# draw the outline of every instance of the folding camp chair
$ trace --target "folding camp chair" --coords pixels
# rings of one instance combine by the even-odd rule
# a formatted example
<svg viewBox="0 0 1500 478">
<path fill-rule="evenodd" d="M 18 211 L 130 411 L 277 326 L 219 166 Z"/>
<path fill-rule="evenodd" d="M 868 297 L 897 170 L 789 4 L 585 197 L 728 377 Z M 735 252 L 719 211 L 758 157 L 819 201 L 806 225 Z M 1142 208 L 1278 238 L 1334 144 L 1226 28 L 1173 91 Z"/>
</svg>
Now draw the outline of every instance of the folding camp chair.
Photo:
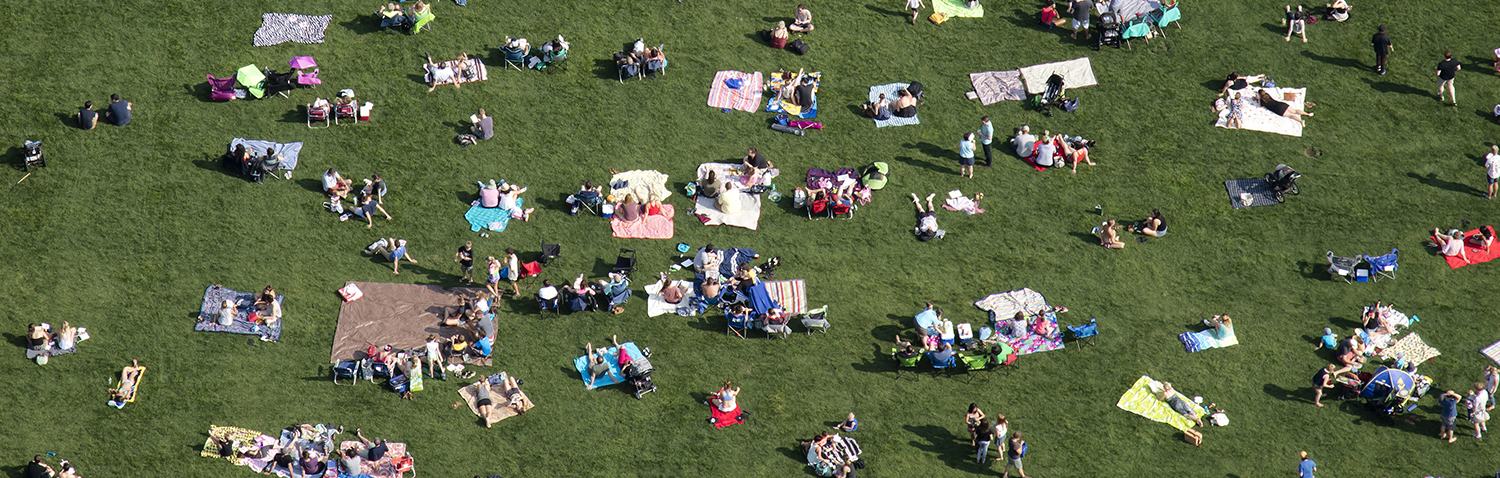
<svg viewBox="0 0 1500 478">
<path fill-rule="evenodd" d="M 748 314 L 744 315 L 739 315 L 726 311 L 725 313 L 728 323 L 728 328 L 725 335 L 733 334 L 745 339 L 750 326 Z"/>
<path fill-rule="evenodd" d="M 567 50 L 553 50 L 544 55 L 543 56 L 543 62 L 539 65 L 538 69 L 545 69 L 554 65 L 561 66 L 565 66 L 568 52 Z"/>
<path fill-rule="evenodd" d="M 829 216 L 834 219 L 840 215 L 847 215 L 846 219 L 852 219 L 857 206 L 852 199 L 836 199 L 832 201 L 829 206 Z"/>
<path fill-rule="evenodd" d="M 1381 276 L 1394 279 L 1398 264 L 1398 250 L 1395 248 L 1388 254 L 1373 257 L 1365 254 L 1362 258 L 1371 265 L 1371 269 L 1375 274 L 1374 280 L 1378 281 Z"/>
<path fill-rule="evenodd" d="M 424 29 L 431 30 L 432 28 L 431 24 L 435 19 L 435 14 L 430 10 L 427 12 L 417 17 L 414 24 L 410 29 L 409 33 L 414 35 Z"/>
<path fill-rule="evenodd" d="M 815 329 L 825 334 L 831 325 L 826 318 L 828 306 L 824 305 L 816 309 L 810 310 L 801 315 L 801 323 L 804 327 L 809 336 Z"/>
<path fill-rule="evenodd" d="M 1356 267 L 1363 261 L 1360 256 L 1350 257 L 1345 257 L 1335 256 L 1332 251 L 1327 251 L 1327 258 L 1330 264 L 1327 270 L 1331 275 L 1343 278 L 1348 283 L 1352 284 L 1354 281 Z"/>
<path fill-rule="evenodd" d="M 918 367 L 919 362 L 922 356 L 921 354 L 914 355 L 913 357 L 907 358 L 902 358 L 897 355 L 899 353 L 899 349 L 893 348 L 891 354 L 892 359 L 896 366 L 896 378 L 900 378 L 900 373 L 904 370 L 908 370 L 915 371 Z"/>
<path fill-rule="evenodd" d="M 297 71 L 291 71 L 284 73 L 276 73 L 266 69 L 265 89 L 268 93 L 279 94 L 284 97 L 289 97 L 287 92 L 297 88 Z"/>
<path fill-rule="evenodd" d="M 306 104 L 307 114 L 307 126 L 310 128 L 326 128 L 331 126 L 331 106 L 325 102 L 320 105 L 310 104 Z M 312 121 L 318 121 L 326 124 L 322 127 L 316 127 L 312 126 Z"/>
<path fill-rule="evenodd" d="M 525 58 L 529 51 L 529 47 L 525 49 L 517 50 L 509 49 L 504 44 L 497 48 L 504 54 L 504 60 L 507 65 L 514 68 L 518 71 L 523 71 L 522 65 L 524 64 Z"/>
<path fill-rule="evenodd" d="M 548 264 L 557 258 L 560 254 L 560 244 L 548 244 L 544 241 L 541 245 L 541 255 L 539 262 L 543 264 Z"/>
<path fill-rule="evenodd" d="M 544 299 L 537 295 L 536 298 L 539 308 L 539 315 L 543 318 L 545 318 L 547 312 L 552 312 L 556 316 L 560 316 L 560 311 L 561 295 L 559 295 L 550 299 Z"/>
<path fill-rule="evenodd" d="M 233 87 L 236 80 L 233 78 L 215 78 L 210 74 L 206 76 L 211 88 L 210 99 L 216 101 L 225 101 L 237 99 Z"/>
<path fill-rule="evenodd" d="M 929 359 L 932 363 L 932 367 L 936 373 L 936 371 L 941 371 L 951 377 L 953 370 L 957 368 L 956 353 L 950 356 L 947 360 L 941 362 L 932 360 L 929 354 Z"/>
<path fill-rule="evenodd" d="M 586 210 L 590 213 L 597 216 L 599 215 L 598 210 L 600 206 L 604 203 L 604 198 L 599 195 L 599 193 L 591 191 L 586 195 L 581 193 L 585 191 L 580 191 L 572 196 L 574 205 L 581 209 Z"/>
<path fill-rule="evenodd" d="M 306 73 L 298 72 L 297 80 L 297 84 L 304 87 L 315 88 L 323 82 L 316 76 L 320 73 L 320 68 L 314 68 L 312 73 Z"/>
<path fill-rule="evenodd" d="M 959 361 L 959 369 L 969 376 L 965 383 L 971 383 L 976 371 L 980 372 L 993 370 L 991 356 L 986 352 L 977 353 L 955 354 Z"/>
<path fill-rule="evenodd" d="M 1071 332 L 1073 336 L 1073 341 L 1079 350 L 1088 345 L 1096 345 L 1097 333 L 1098 335 L 1096 318 L 1090 318 L 1089 324 L 1078 326 L 1066 326 L 1067 330 Z"/>
<path fill-rule="evenodd" d="M 334 123 L 338 125 L 353 124 L 358 123 L 357 114 L 357 107 L 353 104 L 337 104 L 333 106 L 334 116 Z"/>
<path fill-rule="evenodd" d="M 626 249 L 622 248 L 615 264 L 610 271 L 612 273 L 618 273 L 628 277 L 636 268 L 636 251 L 631 249 Z"/>
<path fill-rule="evenodd" d="M 1165 9 L 1157 20 L 1158 32 L 1162 31 L 1161 29 L 1170 24 L 1175 22 L 1177 27 L 1181 30 L 1180 20 L 1181 16 L 1180 9 L 1180 4 L 1175 4 Z"/>
<path fill-rule="evenodd" d="M 358 382 L 358 371 L 360 370 L 362 361 L 345 360 L 336 365 L 332 369 L 333 382 L 336 386 L 341 378 L 346 380 L 350 386 Z"/>
</svg>

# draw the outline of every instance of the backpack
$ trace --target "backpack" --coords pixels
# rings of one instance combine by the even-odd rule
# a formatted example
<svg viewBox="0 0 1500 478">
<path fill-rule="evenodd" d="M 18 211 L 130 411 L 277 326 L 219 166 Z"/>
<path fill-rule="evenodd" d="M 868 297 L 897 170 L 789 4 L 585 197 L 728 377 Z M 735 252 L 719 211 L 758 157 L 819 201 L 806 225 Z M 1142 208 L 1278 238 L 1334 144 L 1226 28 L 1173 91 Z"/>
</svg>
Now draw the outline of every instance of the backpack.
<svg viewBox="0 0 1500 478">
<path fill-rule="evenodd" d="M 811 47 L 800 39 L 787 43 L 786 49 L 790 50 L 799 55 L 806 55 Z"/>
<path fill-rule="evenodd" d="M 1075 111 L 1078 107 L 1078 98 L 1072 98 L 1065 101 L 1062 106 L 1064 111 L 1071 112 Z"/>
</svg>

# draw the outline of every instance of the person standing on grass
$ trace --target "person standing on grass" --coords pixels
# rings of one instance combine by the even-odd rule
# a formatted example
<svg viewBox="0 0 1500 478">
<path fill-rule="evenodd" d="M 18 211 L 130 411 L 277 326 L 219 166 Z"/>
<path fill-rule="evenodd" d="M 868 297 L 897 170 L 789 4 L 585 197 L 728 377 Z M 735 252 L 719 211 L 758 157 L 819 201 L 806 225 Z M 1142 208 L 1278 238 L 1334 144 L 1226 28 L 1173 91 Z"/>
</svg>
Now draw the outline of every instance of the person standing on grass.
<svg viewBox="0 0 1500 478">
<path fill-rule="evenodd" d="M 980 464 L 984 464 L 986 459 L 987 453 L 994 437 L 995 429 L 991 426 L 989 420 L 979 420 L 975 434 L 976 445 L 976 462 Z"/>
<path fill-rule="evenodd" d="M 1314 474 L 1316 471 L 1316 463 L 1308 457 L 1308 453 L 1305 451 L 1300 451 L 1299 453 L 1301 460 L 1298 466 L 1298 474 L 1299 478 L 1314 478 Z"/>
<path fill-rule="evenodd" d="M 1378 25 L 1377 32 L 1372 38 L 1372 44 L 1375 50 L 1376 60 L 1376 70 L 1378 74 L 1383 76 L 1387 73 L 1386 64 L 1387 55 L 1395 50 L 1387 34 L 1385 25 Z"/>
<path fill-rule="evenodd" d="M 461 271 L 461 279 L 466 281 L 466 283 L 472 284 L 474 255 L 473 257 L 472 241 L 467 241 L 464 245 L 459 248 L 455 255 L 455 262 L 459 263 Z"/>
<path fill-rule="evenodd" d="M 1070 36 L 1075 40 L 1080 30 L 1085 34 L 1085 40 L 1091 38 L 1091 34 L 1088 30 L 1090 25 L 1090 13 L 1094 6 L 1093 0 L 1072 0 L 1067 11 L 1072 14 L 1072 22 L 1073 34 Z"/>
<path fill-rule="evenodd" d="M 487 267 L 487 273 L 486 286 L 492 296 L 498 299 L 503 295 L 499 292 L 498 283 L 500 279 L 501 265 L 499 261 L 493 256 L 488 256 L 486 261 Z"/>
<path fill-rule="evenodd" d="M 1006 447 L 1008 462 L 1004 471 L 1002 477 L 1009 478 L 1010 467 L 1014 467 L 1021 478 L 1030 478 L 1024 472 L 1022 468 L 1022 460 L 1026 446 L 1020 431 L 1016 431 L 1008 441 Z"/>
<path fill-rule="evenodd" d="M 1441 424 L 1439 438 L 1442 439 L 1446 438 L 1449 443 L 1456 441 L 1455 430 L 1455 424 L 1457 413 L 1457 406 L 1459 401 L 1462 397 L 1452 390 L 1448 390 L 1439 397 L 1440 413 Z"/>
<path fill-rule="evenodd" d="M 973 179 L 973 169 L 975 161 L 974 155 L 975 145 L 974 138 L 975 134 L 971 131 L 963 135 L 959 144 L 960 167 L 959 170 L 960 176 L 967 177 Z"/>
<path fill-rule="evenodd" d="M 1333 371 L 1337 370 L 1337 366 L 1333 364 L 1329 364 L 1317 372 L 1313 378 L 1313 383 L 1315 391 L 1314 404 L 1319 407 L 1323 407 L 1321 400 L 1325 390 L 1333 387 L 1335 375 Z"/>
<path fill-rule="evenodd" d="M 505 248 L 506 260 L 506 278 L 510 283 L 516 296 L 519 297 L 520 293 L 518 282 L 520 278 L 519 260 L 513 248 Z"/>
<path fill-rule="evenodd" d="M 915 25 L 921 9 L 924 5 L 922 0 L 906 0 L 904 7 L 912 13 L 911 20 L 911 24 Z"/>
<path fill-rule="evenodd" d="M 1486 422 L 1490 416 L 1486 408 L 1490 398 L 1483 382 L 1475 382 L 1474 389 L 1469 392 L 1469 416 L 1474 428 L 1474 438 L 1482 440 L 1482 432 L 1487 431 Z"/>
<path fill-rule="evenodd" d="M 1485 156 L 1484 166 L 1486 170 L 1488 183 L 1487 190 L 1486 199 L 1494 199 L 1500 186 L 1496 186 L 1500 181 L 1500 145 L 1492 145 L 1492 151 Z M 1487 369 L 1486 374 L 1490 373 Z"/>
<path fill-rule="evenodd" d="M 978 131 L 978 135 L 981 143 L 986 160 L 984 167 L 992 167 L 992 149 L 991 144 L 993 140 L 994 129 L 988 116 L 981 117 L 981 125 Z"/>
<path fill-rule="evenodd" d="M 1445 49 L 1444 54 L 1444 60 L 1440 62 L 1437 66 L 1435 74 L 1438 78 L 1439 82 L 1439 91 L 1437 97 L 1441 102 L 1445 89 L 1450 95 L 1454 107 L 1457 105 L 1454 81 L 1457 71 L 1461 70 L 1461 66 L 1457 61 L 1453 59 L 1451 51 Z"/>
<path fill-rule="evenodd" d="M 1497 386 L 1500 386 L 1500 370 L 1493 365 L 1486 365 L 1483 376 L 1484 390 L 1487 392 L 1488 400 L 1484 407 L 1486 411 L 1494 409 L 1496 400 L 1495 397 Z"/>
</svg>

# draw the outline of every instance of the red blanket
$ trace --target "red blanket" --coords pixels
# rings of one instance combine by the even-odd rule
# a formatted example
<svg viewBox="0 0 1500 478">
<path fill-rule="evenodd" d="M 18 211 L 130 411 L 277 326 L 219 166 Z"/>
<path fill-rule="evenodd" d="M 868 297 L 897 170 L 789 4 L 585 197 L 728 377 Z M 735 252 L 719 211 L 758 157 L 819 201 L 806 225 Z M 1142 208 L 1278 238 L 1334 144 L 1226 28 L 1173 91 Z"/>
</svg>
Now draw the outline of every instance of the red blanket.
<svg viewBox="0 0 1500 478">
<path fill-rule="evenodd" d="M 740 411 L 737 405 L 735 409 L 728 412 L 721 412 L 717 406 L 711 406 L 712 416 L 715 420 L 714 424 L 716 428 L 721 429 L 736 424 L 744 423 L 739 419 Z"/>
<path fill-rule="evenodd" d="M 1491 247 L 1487 254 L 1478 241 L 1482 238 L 1478 236 L 1481 229 L 1475 229 L 1464 233 L 1465 241 L 1465 255 L 1470 262 L 1465 262 L 1463 258 L 1451 256 L 1443 256 L 1450 268 L 1455 269 L 1466 265 L 1487 262 L 1500 256 L 1500 246 Z M 1482 226 L 1488 228 L 1492 235 L 1494 234 L 1493 226 Z M 1431 241 L 1436 242 L 1436 237 L 1430 237 Z"/>
</svg>

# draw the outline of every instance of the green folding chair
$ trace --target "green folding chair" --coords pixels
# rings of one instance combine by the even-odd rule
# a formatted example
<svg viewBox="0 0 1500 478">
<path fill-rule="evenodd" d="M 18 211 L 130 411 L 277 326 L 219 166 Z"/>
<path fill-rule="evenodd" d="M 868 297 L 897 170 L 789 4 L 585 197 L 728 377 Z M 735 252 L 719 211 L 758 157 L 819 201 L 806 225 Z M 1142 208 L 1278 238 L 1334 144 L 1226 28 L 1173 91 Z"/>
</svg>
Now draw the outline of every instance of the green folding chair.
<svg viewBox="0 0 1500 478">
<path fill-rule="evenodd" d="M 920 359 L 922 355 L 920 353 L 910 358 L 903 358 L 896 356 L 900 349 L 894 347 L 891 352 L 891 356 L 896 366 L 896 378 L 899 379 L 900 375 L 903 370 L 909 370 L 913 372 L 917 370 Z M 914 377 L 919 378 L 914 372 Z"/>
<path fill-rule="evenodd" d="M 430 30 L 431 28 L 430 24 L 435 18 L 435 14 L 430 10 L 422 15 L 418 16 L 411 30 L 411 34 L 416 34 L 425 28 Z"/>
</svg>

